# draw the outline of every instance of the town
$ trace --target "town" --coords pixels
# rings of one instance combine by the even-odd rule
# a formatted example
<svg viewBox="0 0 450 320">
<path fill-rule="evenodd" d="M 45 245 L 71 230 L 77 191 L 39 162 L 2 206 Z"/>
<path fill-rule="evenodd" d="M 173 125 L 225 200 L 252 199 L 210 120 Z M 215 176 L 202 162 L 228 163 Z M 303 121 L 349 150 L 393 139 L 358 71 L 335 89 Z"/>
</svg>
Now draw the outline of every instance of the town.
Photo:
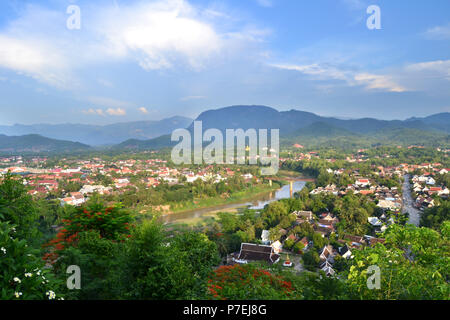
<svg viewBox="0 0 450 320">
<path fill-rule="evenodd" d="M 433 210 L 448 202 L 449 190 L 448 150 L 435 150 L 437 162 L 416 162 L 426 150 L 421 147 L 381 149 L 359 149 L 354 153 L 329 158 L 329 151 L 305 151 L 303 146 L 296 144 L 280 153 L 280 176 L 262 176 L 257 167 L 245 165 L 174 165 L 165 153 L 156 151 L 110 157 L 96 157 L 85 159 L 11 156 L 0 158 L 2 176 L 10 175 L 22 178 L 28 194 L 36 199 L 58 203 L 60 207 L 89 207 L 89 203 L 102 199 L 111 205 L 118 201 L 133 209 L 138 219 L 173 217 L 165 226 L 166 232 L 175 238 L 188 230 L 205 234 L 218 245 L 221 258 L 218 268 L 262 263 L 268 266 L 280 266 L 295 274 L 322 272 L 329 277 L 341 278 L 357 252 L 386 242 L 385 235 L 392 226 L 410 223 L 418 227 L 424 225 L 435 228 L 436 222 Z M 304 187 L 284 198 L 271 200 L 263 209 L 250 209 L 243 205 L 233 210 L 210 210 L 203 218 L 177 221 L 176 214 L 189 210 L 202 210 L 213 202 L 232 200 L 245 203 L 245 198 L 274 191 L 290 179 L 304 180 Z M 59 219 L 53 218 L 49 231 L 60 232 Z M 243 197 L 233 198 L 233 192 L 246 191 Z M 399 150 L 416 156 L 399 157 Z M 448 219 L 447 212 L 440 219 Z"/>
</svg>

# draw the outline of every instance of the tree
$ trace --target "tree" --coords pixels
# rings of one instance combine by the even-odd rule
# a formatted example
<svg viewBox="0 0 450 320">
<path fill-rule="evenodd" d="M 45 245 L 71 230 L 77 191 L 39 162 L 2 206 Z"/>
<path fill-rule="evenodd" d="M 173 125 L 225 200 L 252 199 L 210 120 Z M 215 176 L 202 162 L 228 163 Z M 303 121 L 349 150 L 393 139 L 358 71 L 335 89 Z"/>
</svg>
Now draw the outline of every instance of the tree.
<svg viewBox="0 0 450 320">
<path fill-rule="evenodd" d="M 118 258 L 117 275 L 112 275 L 111 283 L 120 284 L 113 289 L 118 297 L 130 299 L 192 299 L 205 295 L 206 285 L 206 276 L 212 270 L 212 266 L 219 262 L 218 254 L 216 245 L 203 234 L 193 233 L 182 234 L 171 240 L 165 238 L 165 234 L 160 223 L 153 221 L 146 221 L 134 231 L 132 238 L 124 243 L 122 251 Z"/>
<path fill-rule="evenodd" d="M 293 247 L 293 251 L 297 253 L 302 253 L 305 246 L 304 245 L 302 242 L 298 241 Z"/>
<path fill-rule="evenodd" d="M 448 256 L 449 244 L 449 237 L 443 229 L 442 235 L 428 228 L 418 228 L 412 225 L 401 226 L 393 225 L 386 232 L 386 240 L 385 245 L 378 244 L 375 246 L 353 251 L 354 258 L 348 261 L 352 264 L 346 274 L 346 289 L 352 299 L 448 299 L 450 288 L 447 281 L 449 274 L 448 268 L 449 260 Z M 380 269 L 380 289 L 372 290 L 367 287 L 367 282 L 369 275 L 368 268 L 375 265 Z"/>
<path fill-rule="evenodd" d="M 309 240 L 313 241 L 313 247 L 316 251 L 320 250 L 324 247 L 327 242 L 325 238 L 319 233 L 316 232 L 312 234 L 312 238 Z"/>
<path fill-rule="evenodd" d="M 45 266 L 39 256 L 39 251 L 28 246 L 26 241 L 17 237 L 19 233 L 18 227 L 13 225 L 8 222 L 0 222 L 0 299 L 5 300 L 19 299 L 32 300 L 59 299 L 63 297 L 60 292 L 61 283 L 57 281 Z"/>
<path fill-rule="evenodd" d="M 290 239 L 288 239 L 284 242 L 283 247 L 284 248 L 286 249 L 289 250 L 293 247 L 295 243 L 294 240 Z"/>
<path fill-rule="evenodd" d="M 282 300 L 296 298 L 296 291 L 291 282 L 285 280 L 283 276 L 274 274 L 256 265 L 251 264 L 243 265 L 238 264 L 231 266 L 222 266 L 212 272 L 208 284 L 208 293 L 206 297 L 209 299 L 224 300 L 258 300 L 262 299 L 273 300 Z"/>
<path fill-rule="evenodd" d="M 308 250 L 303 256 L 303 261 L 305 268 L 311 271 L 315 271 L 317 268 L 320 261 L 320 258 L 318 253 L 314 250 Z"/>
<path fill-rule="evenodd" d="M 425 209 L 425 210 L 421 216 L 421 220 L 420 222 L 422 226 L 428 227 L 436 230 L 440 230 L 442 222 L 450 220 L 450 200 L 441 201 L 440 205 Z"/>
<path fill-rule="evenodd" d="M 280 201 L 276 201 L 276 202 L 269 203 L 264 209 L 262 216 L 266 224 L 269 228 L 273 227 L 279 224 L 282 217 L 282 216 L 287 214 L 288 213 L 288 209 L 284 203 Z"/>
<path fill-rule="evenodd" d="M 21 239 L 31 240 L 36 237 L 38 233 L 37 228 L 37 213 L 35 204 L 33 201 L 31 196 L 27 194 L 27 191 L 22 179 L 17 178 L 9 173 L 7 173 L 3 178 L 3 180 L 0 184 L 0 222 L 8 222 L 17 227 L 17 237 Z"/>
</svg>

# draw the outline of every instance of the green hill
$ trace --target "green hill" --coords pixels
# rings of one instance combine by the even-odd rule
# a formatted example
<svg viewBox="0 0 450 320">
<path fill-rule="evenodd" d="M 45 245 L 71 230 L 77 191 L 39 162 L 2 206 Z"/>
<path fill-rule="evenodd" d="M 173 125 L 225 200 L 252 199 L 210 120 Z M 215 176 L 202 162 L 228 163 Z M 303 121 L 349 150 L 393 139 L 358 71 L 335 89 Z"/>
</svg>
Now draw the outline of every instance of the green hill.
<svg viewBox="0 0 450 320">
<path fill-rule="evenodd" d="M 31 135 L 15 136 L 0 135 L 0 153 L 31 153 L 54 152 L 69 152 L 82 151 L 90 149 L 90 146 L 81 143 L 62 140 L 57 140 L 48 138 L 35 134 L 29 134 Z"/>
</svg>

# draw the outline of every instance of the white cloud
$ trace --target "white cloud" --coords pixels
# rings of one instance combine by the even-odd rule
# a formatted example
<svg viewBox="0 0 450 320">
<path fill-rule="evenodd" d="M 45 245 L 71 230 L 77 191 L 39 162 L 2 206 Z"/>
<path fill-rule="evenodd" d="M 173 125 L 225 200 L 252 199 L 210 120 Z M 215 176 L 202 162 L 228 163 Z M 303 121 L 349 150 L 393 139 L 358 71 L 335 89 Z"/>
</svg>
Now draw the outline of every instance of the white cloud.
<svg viewBox="0 0 450 320">
<path fill-rule="evenodd" d="M 110 115 L 117 116 L 122 116 L 126 115 L 126 111 L 124 109 L 120 108 L 112 109 L 114 108 L 109 108 L 105 111 Z"/>
<path fill-rule="evenodd" d="M 90 115 L 99 115 L 104 116 L 104 111 L 101 109 L 95 109 L 91 108 L 87 110 L 83 110 L 82 113 Z"/>
<path fill-rule="evenodd" d="M 144 107 L 140 107 L 138 110 L 142 113 L 144 114 L 148 114 L 148 110 Z"/>
<path fill-rule="evenodd" d="M 407 91 L 407 89 L 398 84 L 394 82 L 390 76 L 384 75 L 378 75 L 366 73 L 359 73 L 354 76 L 354 80 L 355 80 L 357 84 L 361 84 L 365 85 L 366 89 L 384 90 L 390 92 L 403 92 Z"/>
<path fill-rule="evenodd" d="M 332 80 L 338 80 L 346 82 L 350 86 L 362 86 L 368 90 L 378 90 L 392 92 L 403 92 L 408 90 L 398 84 L 388 75 L 382 75 L 363 72 L 356 72 L 352 70 L 347 70 L 324 64 L 297 65 L 281 64 L 272 64 L 271 66 L 281 69 L 297 71 L 303 74 L 310 76 L 314 80 L 319 80 L 323 81 Z"/>
<path fill-rule="evenodd" d="M 425 32 L 422 34 L 429 39 L 436 40 L 446 40 L 450 39 L 450 24 L 446 24 L 448 25 L 440 26 L 436 26 L 432 28 L 430 28 Z"/>
<path fill-rule="evenodd" d="M 39 40 L 35 40 L 31 38 L 22 38 L 4 35 L 0 34 L 0 67 L 13 70 L 20 74 L 23 74 L 56 87 L 66 87 L 69 85 L 67 77 L 68 71 L 66 67 L 67 61 L 62 55 L 52 49 L 52 46 L 45 41 Z"/>
<path fill-rule="evenodd" d="M 279 69 L 297 71 L 308 76 L 310 80 L 325 81 L 341 81 L 350 87 L 361 86 L 366 90 L 372 90 L 390 92 L 422 91 L 434 95 L 449 95 L 450 91 L 448 90 L 450 78 L 450 60 L 435 60 L 408 64 L 403 66 L 395 67 L 377 72 L 367 72 L 360 67 L 357 70 L 339 66 L 339 67 L 323 63 L 298 65 L 292 64 L 272 64 L 271 66 Z M 323 83 L 319 83 L 316 87 L 323 87 Z M 326 89 L 331 89 L 328 84 Z"/>
<path fill-rule="evenodd" d="M 340 80 L 347 80 L 349 75 L 345 72 L 335 67 L 326 65 L 316 64 L 303 65 L 283 64 L 272 64 L 271 66 L 281 69 L 290 70 L 294 70 L 302 73 L 308 75 L 313 76 L 314 79 L 321 80 L 333 79 Z"/>
<path fill-rule="evenodd" d="M 105 52 L 113 56 L 122 57 L 131 55 L 138 61 L 140 66 L 147 70 L 169 68 L 174 65 L 174 61 L 180 59 L 185 61 L 193 67 L 200 67 L 203 60 L 219 50 L 222 45 L 221 38 L 211 25 L 198 19 L 199 12 L 186 1 L 182 0 L 166 0 L 116 9 L 112 8 L 104 13 L 104 18 L 99 21 L 96 30 L 103 39 Z"/>
<path fill-rule="evenodd" d="M 125 108 L 133 106 L 133 104 L 127 101 L 124 101 L 110 98 L 106 97 L 91 96 L 86 98 L 87 101 L 93 104 L 106 107 L 119 108 Z"/>
<path fill-rule="evenodd" d="M 150 2 L 130 2 L 117 5 L 100 5 L 93 3 L 83 5 L 81 30 L 73 31 L 66 28 L 67 13 L 63 10 L 52 10 L 34 5 L 24 5 L 19 16 L 0 30 L 0 68 L 6 68 L 53 86 L 68 89 L 81 87 L 83 82 L 78 80 L 79 72 L 93 67 L 98 63 L 136 61 L 143 69 L 148 70 L 187 67 L 198 70 L 217 61 L 222 61 L 225 55 L 239 55 L 243 47 L 250 45 L 252 41 L 259 42 L 265 33 L 257 28 L 247 28 L 244 22 L 216 9 L 193 6 L 186 0 L 159 0 Z M 98 79 L 99 83 L 107 87 L 113 85 L 106 80 Z"/>
<path fill-rule="evenodd" d="M 422 62 L 409 65 L 406 67 L 406 71 L 417 73 L 421 73 L 422 78 L 444 78 L 450 81 L 450 60 L 435 60 L 437 61 Z"/>
</svg>

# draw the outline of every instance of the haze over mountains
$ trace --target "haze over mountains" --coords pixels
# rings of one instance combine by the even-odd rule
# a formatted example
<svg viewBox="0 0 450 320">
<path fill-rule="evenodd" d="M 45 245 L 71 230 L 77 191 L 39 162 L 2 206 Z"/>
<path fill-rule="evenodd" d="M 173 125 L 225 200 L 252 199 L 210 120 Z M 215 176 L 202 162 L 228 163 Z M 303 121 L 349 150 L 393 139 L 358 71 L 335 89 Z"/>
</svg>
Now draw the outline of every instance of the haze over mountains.
<svg viewBox="0 0 450 320">
<path fill-rule="evenodd" d="M 261 129 L 280 129 L 281 142 L 285 144 L 314 142 L 315 143 L 334 142 L 338 144 L 353 143 L 356 139 L 382 143 L 388 142 L 408 144 L 432 142 L 436 144 L 448 143 L 450 131 L 450 113 L 442 113 L 421 118 L 413 117 L 406 120 L 380 120 L 371 118 L 353 119 L 348 120 L 319 116 L 313 113 L 296 110 L 281 111 L 265 106 L 232 106 L 203 112 L 195 119 L 203 122 L 203 131 L 213 127 L 222 131 L 240 128 L 246 130 L 250 128 Z M 0 126 L 0 134 L 20 134 L 37 133 L 46 137 L 82 142 L 92 146 L 97 146 L 107 144 L 116 144 L 112 148 L 123 149 L 155 149 L 171 146 L 177 142 L 170 142 L 170 133 L 177 128 L 187 128 L 192 131 L 193 126 L 192 119 L 181 117 L 173 117 L 159 121 L 147 121 L 123 123 L 101 126 L 68 124 L 54 125 L 29 125 Z M 0 142 L 0 149 L 3 148 Z M 33 145 L 27 148 L 32 149 Z"/>
<path fill-rule="evenodd" d="M 0 134 L 15 136 L 31 134 L 36 134 L 54 139 L 59 139 L 72 141 L 94 146 L 118 144 L 128 139 L 149 139 L 171 133 L 174 129 L 187 127 L 193 120 L 185 117 L 176 116 L 158 121 L 144 121 L 117 123 L 103 126 L 99 125 L 75 124 L 44 124 L 26 125 L 16 124 L 12 126 L 0 126 Z"/>
</svg>

